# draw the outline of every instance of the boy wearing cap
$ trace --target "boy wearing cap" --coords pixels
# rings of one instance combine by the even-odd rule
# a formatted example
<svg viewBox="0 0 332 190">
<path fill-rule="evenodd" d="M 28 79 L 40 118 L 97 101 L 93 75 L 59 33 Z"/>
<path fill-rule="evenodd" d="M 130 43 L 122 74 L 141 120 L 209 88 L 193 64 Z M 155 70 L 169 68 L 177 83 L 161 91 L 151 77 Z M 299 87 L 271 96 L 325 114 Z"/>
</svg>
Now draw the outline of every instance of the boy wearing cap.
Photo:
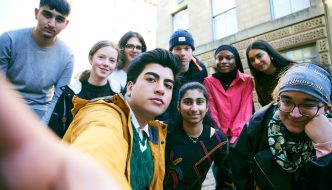
<svg viewBox="0 0 332 190">
<path fill-rule="evenodd" d="M 203 84 L 204 78 L 208 76 L 207 70 L 205 66 L 198 58 L 193 55 L 195 49 L 194 40 L 192 36 L 189 32 L 185 30 L 179 29 L 172 34 L 169 41 L 169 50 L 175 55 L 179 56 L 181 63 L 179 79 L 179 83 L 178 87 L 174 91 L 171 105 L 165 113 L 157 118 L 159 120 L 166 121 L 172 118 L 173 114 L 177 112 L 176 103 L 178 95 L 179 88 L 184 84 L 188 82 L 198 82 Z"/>
<path fill-rule="evenodd" d="M 72 52 L 66 44 L 57 37 L 60 32 L 65 29 L 69 22 L 68 17 L 70 13 L 70 4 L 65 0 L 40 0 L 39 8 L 35 8 L 35 18 L 38 24 L 32 28 L 26 28 L 3 33 L 0 37 L 0 69 L 13 84 L 16 90 L 19 91 L 26 102 L 35 112 L 41 119 L 44 115 L 43 119 L 46 124 L 61 93 L 60 87 L 67 85 L 71 79 L 74 61 Z M 48 110 L 48 115 L 44 113 Z"/>
<path fill-rule="evenodd" d="M 207 71 L 205 66 L 198 58 L 193 55 L 195 49 L 194 40 L 192 36 L 188 31 L 180 29 L 180 30 L 175 31 L 171 36 L 169 42 L 169 50 L 174 54 L 180 57 L 181 61 L 181 67 L 180 72 L 181 78 L 181 83 L 185 83 L 191 81 L 191 82 L 195 81 L 198 82 L 203 83 L 204 78 L 207 77 Z"/>
</svg>

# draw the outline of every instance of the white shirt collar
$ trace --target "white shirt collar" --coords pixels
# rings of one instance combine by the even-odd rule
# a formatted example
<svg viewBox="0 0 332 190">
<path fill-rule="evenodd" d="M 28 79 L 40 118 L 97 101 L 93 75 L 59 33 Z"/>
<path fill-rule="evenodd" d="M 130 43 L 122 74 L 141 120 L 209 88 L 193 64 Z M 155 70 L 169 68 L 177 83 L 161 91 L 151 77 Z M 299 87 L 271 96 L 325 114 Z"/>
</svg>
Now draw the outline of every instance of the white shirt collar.
<svg viewBox="0 0 332 190">
<path fill-rule="evenodd" d="M 140 136 L 141 136 L 141 133 L 143 130 L 146 134 L 148 138 L 150 136 L 148 128 L 148 124 L 143 127 L 144 128 L 140 128 L 140 126 L 133 111 L 130 109 L 131 111 L 131 120 L 135 128 Z"/>
</svg>

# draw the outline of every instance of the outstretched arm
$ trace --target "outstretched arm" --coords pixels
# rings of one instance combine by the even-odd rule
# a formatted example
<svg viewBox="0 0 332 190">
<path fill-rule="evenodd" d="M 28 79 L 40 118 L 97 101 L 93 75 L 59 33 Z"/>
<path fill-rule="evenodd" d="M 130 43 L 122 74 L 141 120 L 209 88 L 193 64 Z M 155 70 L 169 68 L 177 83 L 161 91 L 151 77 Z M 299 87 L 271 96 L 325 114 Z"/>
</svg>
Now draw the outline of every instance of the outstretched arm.
<svg viewBox="0 0 332 190">
<path fill-rule="evenodd" d="M 0 73 L 0 131 L 0 189 L 5 189 L 14 190 L 19 189 L 36 190 L 57 189 L 61 190 L 72 189 L 78 190 L 91 189 L 117 189 L 130 188 L 127 186 L 122 187 L 98 165 L 84 155 L 78 153 L 59 141 L 48 129 L 40 126 L 41 124 L 39 120 L 22 101 L 18 96 Z"/>
</svg>

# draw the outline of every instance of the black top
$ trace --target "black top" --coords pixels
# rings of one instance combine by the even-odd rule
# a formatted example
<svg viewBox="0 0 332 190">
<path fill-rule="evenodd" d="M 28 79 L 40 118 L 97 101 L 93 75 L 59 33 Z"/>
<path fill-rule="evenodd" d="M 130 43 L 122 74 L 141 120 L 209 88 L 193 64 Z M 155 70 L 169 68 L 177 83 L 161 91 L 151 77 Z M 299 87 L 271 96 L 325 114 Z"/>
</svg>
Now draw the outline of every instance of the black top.
<svg viewBox="0 0 332 190">
<path fill-rule="evenodd" d="M 102 86 L 98 86 L 91 84 L 87 81 L 82 83 L 82 89 L 80 93 L 77 96 L 81 98 L 89 100 L 94 99 L 99 97 L 110 96 L 114 95 L 115 94 L 111 89 L 108 80 L 106 84 Z"/>
<path fill-rule="evenodd" d="M 255 85 L 255 89 L 257 94 L 258 100 L 262 107 L 272 102 L 273 100 L 272 93 L 275 88 L 277 84 L 282 71 L 281 70 L 277 70 L 274 74 L 270 75 L 268 75 L 262 74 L 261 76 L 254 79 Z"/>
<path fill-rule="evenodd" d="M 165 121 L 167 124 L 167 120 L 173 118 L 175 113 L 177 112 L 177 105 L 176 105 L 178 97 L 180 87 L 184 84 L 188 82 L 198 82 L 202 84 L 203 84 L 204 78 L 207 77 L 207 70 L 205 66 L 198 58 L 194 57 L 195 61 L 196 59 L 196 63 L 192 60 L 190 62 L 188 71 L 185 72 L 180 74 L 178 78 L 178 83 L 176 86 L 173 91 L 173 96 L 170 104 L 168 108 L 165 112 L 165 113 L 160 116 L 157 117 L 156 120 Z M 196 65 L 197 62 L 198 65 Z"/>
<path fill-rule="evenodd" d="M 62 93 L 57 102 L 50 119 L 48 125 L 52 131 L 53 131 L 61 138 L 63 137 L 66 131 L 71 123 L 73 118 L 71 112 L 73 106 L 72 99 L 75 95 L 81 98 L 89 100 L 101 97 L 107 96 L 111 96 L 115 94 L 112 90 L 108 81 L 106 85 L 100 86 L 95 86 L 88 83 L 88 80 L 90 73 L 89 71 L 84 71 L 81 75 L 79 81 L 82 85 L 81 90 L 77 95 L 68 85 L 61 87 Z"/>
<path fill-rule="evenodd" d="M 184 131 L 182 126 L 178 127 L 173 127 L 171 132 L 167 135 L 165 156 L 166 170 L 164 182 L 164 189 L 201 189 L 202 182 L 203 182 L 212 163 L 214 162 L 220 167 L 228 154 L 228 149 L 227 138 L 218 129 L 210 138 L 211 128 L 207 126 L 204 126 L 202 133 L 198 138 L 189 137 Z"/>
<path fill-rule="evenodd" d="M 232 82 L 236 77 L 238 69 L 237 71 L 237 69 L 233 69 L 231 72 L 227 73 L 223 73 L 217 72 L 212 75 L 215 78 L 219 80 L 223 87 L 226 92 L 228 88 Z"/>
</svg>

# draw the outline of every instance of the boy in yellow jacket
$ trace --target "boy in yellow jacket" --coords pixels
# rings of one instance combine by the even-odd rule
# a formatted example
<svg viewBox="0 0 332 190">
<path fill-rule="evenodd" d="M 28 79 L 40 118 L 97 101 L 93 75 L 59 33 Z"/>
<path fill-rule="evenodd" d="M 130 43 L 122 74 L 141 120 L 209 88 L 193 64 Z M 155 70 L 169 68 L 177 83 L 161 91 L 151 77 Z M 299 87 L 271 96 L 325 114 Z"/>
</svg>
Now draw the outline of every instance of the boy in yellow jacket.
<svg viewBox="0 0 332 190">
<path fill-rule="evenodd" d="M 157 121 L 152 121 L 155 117 L 162 114 L 167 108 L 171 102 L 174 84 L 175 79 L 179 69 L 179 63 L 177 58 L 168 51 L 161 49 L 156 49 L 144 53 L 132 61 L 128 69 L 125 98 L 118 94 L 110 98 L 91 101 L 80 99 L 76 97 L 73 98 L 74 108 L 72 111 L 74 118 L 72 123 L 64 136 L 64 141 L 68 142 L 74 147 L 86 153 L 96 160 L 108 171 L 112 174 L 116 173 L 119 181 L 130 184 L 133 189 L 162 189 L 165 170 L 165 163 L 164 158 L 166 131 L 166 125 Z"/>
</svg>

